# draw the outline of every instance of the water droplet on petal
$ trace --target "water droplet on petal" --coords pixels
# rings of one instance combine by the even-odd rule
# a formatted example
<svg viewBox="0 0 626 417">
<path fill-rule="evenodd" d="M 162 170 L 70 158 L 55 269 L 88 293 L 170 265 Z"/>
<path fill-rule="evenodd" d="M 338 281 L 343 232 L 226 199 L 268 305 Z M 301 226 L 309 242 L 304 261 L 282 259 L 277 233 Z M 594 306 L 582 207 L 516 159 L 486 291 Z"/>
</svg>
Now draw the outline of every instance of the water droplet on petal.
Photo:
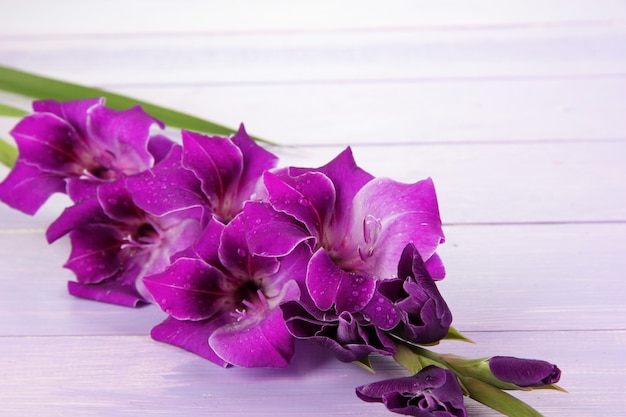
<svg viewBox="0 0 626 417">
<path fill-rule="evenodd" d="M 237 254 L 242 257 L 245 257 L 247 255 L 247 251 L 245 249 L 241 248 L 240 248 L 238 249 L 237 250 Z"/>
</svg>

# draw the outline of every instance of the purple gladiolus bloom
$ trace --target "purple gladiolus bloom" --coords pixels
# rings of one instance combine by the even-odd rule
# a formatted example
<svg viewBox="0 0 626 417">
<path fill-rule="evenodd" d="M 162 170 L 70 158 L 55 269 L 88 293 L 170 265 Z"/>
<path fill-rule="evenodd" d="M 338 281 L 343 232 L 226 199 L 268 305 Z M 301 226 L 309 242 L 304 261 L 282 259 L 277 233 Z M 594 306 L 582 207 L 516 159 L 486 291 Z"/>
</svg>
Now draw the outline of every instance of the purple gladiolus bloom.
<svg viewBox="0 0 626 417">
<path fill-rule="evenodd" d="M 395 351 L 395 344 L 385 332 L 394 328 L 399 323 L 400 314 L 391 301 L 376 291 L 376 281 L 367 275 L 344 271 L 336 267 L 326 251 L 318 250 L 309 261 L 306 285 L 299 300 L 287 303 L 281 307 L 289 330 L 296 338 L 309 339 L 330 349 L 339 360 L 347 362 L 363 359 L 373 352 L 385 355 L 393 355 Z"/>
<path fill-rule="evenodd" d="M 345 312 L 338 313 L 332 311 L 325 312 L 311 307 L 305 308 L 301 300 L 285 302 L 281 307 L 290 333 L 296 338 L 307 339 L 324 347 L 333 353 L 338 360 L 345 362 L 352 362 L 366 358 L 371 353 L 377 353 L 383 355 L 393 355 L 395 351 L 395 345 L 392 339 L 382 330 L 370 322 L 359 312 Z"/>
<path fill-rule="evenodd" d="M 265 203 L 247 201 L 242 212 L 225 226 L 213 217 L 205 231 L 194 247 L 176 259 L 172 265 L 163 272 L 145 278 L 144 282 L 158 304 L 170 316 L 150 332 L 154 339 L 182 347 L 222 366 L 261 367 L 284 367 L 289 364 L 294 350 L 294 342 L 285 325 L 279 305 L 284 302 L 298 298 L 300 293 L 297 281 L 303 280 L 307 262 L 311 256 L 310 237 L 302 225 L 290 216 L 277 212 Z M 264 254 L 259 256 L 258 250 L 262 245 Z M 273 245 L 266 245 L 266 240 L 271 240 Z"/>
<path fill-rule="evenodd" d="M 14 208 L 33 215 L 54 192 L 68 192 L 70 186 L 76 193 L 69 193 L 75 202 L 84 197 L 84 186 L 71 184 L 78 181 L 94 184 L 115 180 L 122 176 L 136 174 L 154 165 L 154 157 L 147 147 L 151 137 L 150 128 L 155 124 L 163 126 L 137 106 L 121 112 L 104 107 L 104 99 L 87 99 L 67 102 L 59 102 L 52 100 L 37 101 L 32 104 L 35 113 L 22 119 L 11 132 L 17 143 L 19 155 L 14 168 L 0 186 L 0 200 Z"/>
<path fill-rule="evenodd" d="M 449 325 L 449 310 L 431 281 L 426 289 L 419 288 L 433 275 L 443 278 L 443 266 L 434 251 L 443 238 L 436 197 L 431 180 L 426 180 L 413 184 L 403 184 L 387 179 L 376 179 L 357 166 L 348 148 L 327 165 L 316 169 L 292 168 L 266 173 L 264 179 L 270 203 L 277 209 L 293 216 L 302 222 L 316 240 L 316 250 L 309 263 L 299 307 L 292 303 L 282 306 L 289 329 L 296 337 L 311 338 L 331 348 L 341 360 L 363 359 L 370 351 L 389 355 L 395 353 L 395 347 L 385 334 L 403 321 L 403 331 L 409 339 L 419 343 L 429 343 L 444 337 Z M 398 278 L 398 257 L 408 244 L 419 249 L 413 253 L 423 257 L 417 265 L 420 280 L 416 279 L 412 258 L 401 263 L 402 276 Z M 403 287 L 411 274 L 413 281 Z"/>
<path fill-rule="evenodd" d="M 255 143 L 247 134 L 242 124 L 237 133 L 230 138 L 215 136 L 207 136 L 182 130 L 183 150 L 183 166 L 194 173 L 200 182 L 200 186 L 205 202 L 210 212 L 225 224 L 241 211 L 245 201 L 252 199 L 259 200 L 263 198 L 265 193 L 261 180 L 263 173 L 276 165 L 278 158 L 274 155 Z"/>
<path fill-rule="evenodd" d="M 553 384 L 558 382 L 560 378 L 561 372 L 557 366 L 542 360 L 526 359 L 504 356 L 494 356 L 488 360 L 489 367 L 494 376 L 502 381 L 511 383 L 521 387 L 538 387 Z"/>
<path fill-rule="evenodd" d="M 442 264 L 435 252 L 438 245 L 444 241 L 436 196 L 432 181 L 428 179 L 412 184 L 404 184 L 385 178 L 375 178 L 357 166 L 349 148 L 325 166 L 316 169 L 290 168 L 266 173 L 264 179 L 270 203 L 278 210 L 288 213 L 304 223 L 317 241 L 317 247 L 327 252 L 335 265 L 345 271 L 363 273 L 378 279 L 387 279 L 395 276 L 397 268 L 397 257 L 408 243 L 413 243 L 424 260 L 432 276 L 437 279 L 443 278 L 444 272 Z"/>
<path fill-rule="evenodd" d="M 413 376 L 380 381 L 355 388 L 358 397 L 367 402 L 382 402 L 391 412 L 418 417 L 467 417 L 467 412 L 463 403 L 463 395 L 456 377 L 453 372 L 432 365 L 424 368 Z"/>
<path fill-rule="evenodd" d="M 445 337 L 452 322 L 452 314 L 444 299 L 438 290 L 435 282 L 431 277 L 420 255 L 412 244 L 408 244 L 402 253 L 398 266 L 398 278 L 378 282 L 378 292 L 387 299 L 392 300 L 402 318 L 398 334 L 412 343 L 425 344 L 435 343 Z"/>
<path fill-rule="evenodd" d="M 176 209 L 162 210 L 158 203 L 146 204 L 152 200 L 144 198 L 143 205 L 138 205 L 126 182 L 126 177 L 113 182 L 102 183 L 95 188 L 95 194 L 66 209 L 47 231 L 47 237 L 50 243 L 69 233 L 73 250 L 65 266 L 74 272 L 78 282 L 69 282 L 69 292 L 76 296 L 123 305 L 134 306 L 143 301 L 150 301 L 150 296 L 142 285 L 142 277 L 164 270 L 170 263 L 170 258 L 176 253 L 186 249 L 194 243 L 202 231 L 202 208 L 197 205 L 183 205 L 181 201 Z M 189 173 L 180 166 L 181 147 L 175 145 L 167 157 L 147 173 L 166 171 L 176 171 L 174 167 L 178 166 L 179 174 L 183 177 Z M 143 192 L 152 194 L 154 190 L 144 189 L 135 184 L 134 195 L 141 196 Z"/>
<path fill-rule="evenodd" d="M 309 339 L 327 347 L 342 361 L 353 361 L 362 359 L 373 352 L 385 355 L 394 355 L 395 345 L 386 332 L 396 328 L 398 335 L 411 342 L 425 344 L 437 342 L 447 334 L 453 317 L 413 244 L 408 244 L 403 251 L 397 268 L 399 277 L 386 280 L 375 280 L 368 276 L 332 268 L 332 261 L 325 251 L 317 251 L 308 264 L 307 291 L 303 291 L 300 300 L 286 303 L 281 307 L 289 330 L 297 338 Z M 328 272 L 322 273 L 314 269 Z"/>
</svg>

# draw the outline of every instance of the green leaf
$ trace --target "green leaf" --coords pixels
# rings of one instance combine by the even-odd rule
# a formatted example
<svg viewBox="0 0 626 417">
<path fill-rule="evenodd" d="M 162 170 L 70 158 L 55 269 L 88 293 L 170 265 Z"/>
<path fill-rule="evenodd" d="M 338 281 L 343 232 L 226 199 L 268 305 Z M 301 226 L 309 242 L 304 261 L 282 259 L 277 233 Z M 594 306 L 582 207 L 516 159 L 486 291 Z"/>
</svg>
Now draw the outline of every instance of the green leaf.
<svg viewBox="0 0 626 417">
<path fill-rule="evenodd" d="M 30 113 L 28 112 L 18 108 L 14 107 L 1 103 L 0 104 L 0 116 L 21 117 L 25 116 L 26 115 Z"/>
<path fill-rule="evenodd" d="M 459 378 L 468 391 L 471 398 L 509 417 L 544 417 L 542 414 L 524 402 L 513 396 L 499 389 L 481 381 L 470 377 L 459 376 Z"/>
<path fill-rule="evenodd" d="M 11 169 L 15 164 L 18 154 L 16 147 L 2 139 L 0 139 L 0 162 Z"/>
<path fill-rule="evenodd" d="M 60 101 L 64 101 L 100 97 L 105 97 L 107 107 L 122 110 L 140 104 L 144 110 L 169 126 L 205 133 L 221 135 L 228 135 L 235 133 L 234 129 L 184 113 L 130 97 L 117 94 L 101 89 L 88 87 L 68 82 L 45 77 L 3 66 L 0 66 L 0 90 L 6 91 L 37 99 L 45 99 L 52 98 Z M 269 143 L 268 141 L 253 137 L 255 140 Z"/>
</svg>

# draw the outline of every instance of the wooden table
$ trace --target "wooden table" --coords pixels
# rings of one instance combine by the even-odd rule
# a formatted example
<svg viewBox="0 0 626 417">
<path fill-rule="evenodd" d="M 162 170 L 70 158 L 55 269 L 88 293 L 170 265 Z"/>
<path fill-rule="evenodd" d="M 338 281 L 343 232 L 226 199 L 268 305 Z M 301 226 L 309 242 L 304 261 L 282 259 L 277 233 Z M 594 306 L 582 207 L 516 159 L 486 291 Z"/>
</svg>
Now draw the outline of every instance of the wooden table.
<svg viewBox="0 0 626 417">
<path fill-rule="evenodd" d="M 542 390 L 517 394 L 548 417 L 626 416 L 626 92 L 626 3 L 617 0 L 497 1 L 371 1 L 317 2 L 259 1 L 21 1 L 0 2 L 0 64 L 107 89 L 191 113 L 234 127 L 244 121 L 249 132 L 290 147 L 274 148 L 284 165 L 320 166 L 350 144 L 360 165 L 374 174 L 410 183 L 430 175 L 436 184 L 447 240 L 440 250 L 449 274 L 439 286 L 453 311 L 456 327 L 476 341 L 476 345 L 448 341 L 436 349 L 478 357 L 500 354 L 547 359 L 563 369 L 561 384 L 570 394 Z M 388 416 L 383 406 L 363 403 L 354 396 L 354 386 L 404 373 L 394 362 L 378 358 L 379 375 L 373 375 L 353 365 L 337 362 L 321 350 L 302 343 L 291 367 L 285 370 L 222 369 L 182 350 L 150 340 L 149 330 L 165 317 L 156 306 L 130 309 L 73 298 L 66 293 L 66 282 L 74 277 L 62 265 L 69 254 L 68 239 L 47 246 L 43 231 L 68 202 L 57 195 L 34 218 L 0 206 L 0 416 L 18 416 Z M 474 417 L 499 415 L 469 400 L 466 405 Z M 28 100 L 0 92 L 0 102 L 28 108 Z M 0 136 L 6 139 L 15 119 L 0 118 Z"/>
</svg>

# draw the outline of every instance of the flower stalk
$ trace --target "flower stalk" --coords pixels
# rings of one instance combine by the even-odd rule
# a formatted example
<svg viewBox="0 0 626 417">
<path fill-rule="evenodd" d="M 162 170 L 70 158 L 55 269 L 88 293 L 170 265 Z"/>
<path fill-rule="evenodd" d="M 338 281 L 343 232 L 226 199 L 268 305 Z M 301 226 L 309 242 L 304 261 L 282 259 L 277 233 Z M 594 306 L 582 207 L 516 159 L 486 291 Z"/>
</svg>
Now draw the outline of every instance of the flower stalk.
<svg viewBox="0 0 626 417">
<path fill-rule="evenodd" d="M 353 362 L 373 372 L 371 354 L 391 356 L 412 374 L 356 387 L 356 395 L 365 402 L 381 402 L 392 412 L 423 417 L 468 417 L 463 399 L 465 395 L 509 417 L 541 417 L 540 413 L 504 390 L 556 389 L 561 370 L 546 361 L 502 356 L 474 359 L 429 350 L 443 339 L 473 342 L 452 326 L 452 313 L 436 284 L 445 277 L 445 268 L 436 248 L 445 241 L 434 184 L 430 178 L 407 184 L 373 176 L 358 166 L 349 147 L 319 168 L 280 167 L 278 158 L 253 140 L 242 127 L 229 137 L 209 136 L 185 129 L 179 131 L 182 142 L 169 137 L 164 121 L 175 128 L 195 121 L 175 112 L 124 97 L 106 94 L 114 108 L 106 107 L 104 97 L 61 102 L 50 99 L 34 101 L 32 114 L 25 115 L 11 131 L 19 150 L 0 140 L 0 161 L 13 168 L 0 184 L 0 201 L 27 214 L 35 214 L 53 193 L 66 193 L 72 202 L 50 226 L 45 235 L 50 243 L 68 234 L 73 248 L 65 265 L 77 278 L 67 284 L 70 295 L 125 306 L 155 303 L 169 316 L 150 331 L 153 339 L 182 348 L 222 366 L 287 368 L 294 354 L 295 339 L 306 339 L 328 348 L 339 361 Z M 0 67 L 0 89 L 37 96 L 77 97 L 101 92 Z M 0 107 L 0 114 L 14 111 L 9 107 Z M 200 130 L 199 124 L 185 127 Z"/>
</svg>

